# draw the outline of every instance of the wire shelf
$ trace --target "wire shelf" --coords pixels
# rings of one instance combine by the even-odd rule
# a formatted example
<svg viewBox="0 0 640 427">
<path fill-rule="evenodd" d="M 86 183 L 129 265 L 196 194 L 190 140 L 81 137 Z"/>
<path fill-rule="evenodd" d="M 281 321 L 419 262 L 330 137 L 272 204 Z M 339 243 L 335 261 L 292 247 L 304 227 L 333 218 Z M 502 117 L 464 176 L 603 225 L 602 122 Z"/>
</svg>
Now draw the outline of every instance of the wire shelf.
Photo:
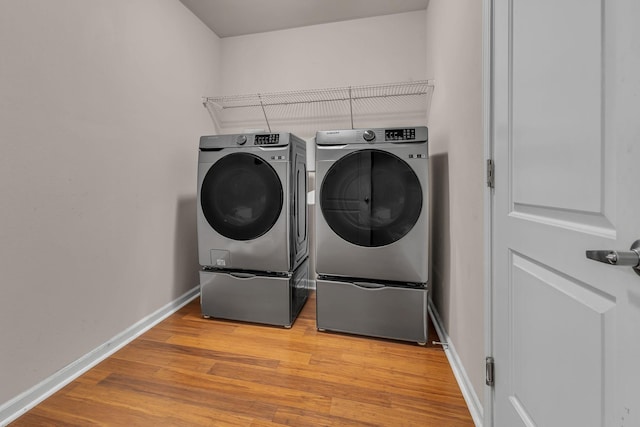
<svg viewBox="0 0 640 427">
<path fill-rule="evenodd" d="M 403 126 L 421 124 L 426 124 L 434 85 L 433 79 L 419 81 L 385 84 L 321 89 L 225 96 L 204 97 L 202 101 L 209 112 L 218 133 L 230 133 L 241 132 L 247 129 L 265 128 L 269 131 L 286 131 L 295 132 L 301 136 L 312 136 L 318 130 L 338 129 L 377 126 Z"/>
</svg>

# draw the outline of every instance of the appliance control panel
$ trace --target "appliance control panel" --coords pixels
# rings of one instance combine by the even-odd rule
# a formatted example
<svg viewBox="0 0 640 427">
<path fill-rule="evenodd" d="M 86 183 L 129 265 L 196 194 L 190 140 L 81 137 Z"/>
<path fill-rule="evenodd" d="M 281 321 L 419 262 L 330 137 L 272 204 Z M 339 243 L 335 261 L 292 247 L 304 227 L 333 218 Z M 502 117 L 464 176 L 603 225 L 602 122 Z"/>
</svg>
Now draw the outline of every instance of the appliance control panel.
<svg viewBox="0 0 640 427">
<path fill-rule="evenodd" d="M 201 136 L 199 148 L 204 151 L 214 151 L 226 148 L 248 148 L 259 146 L 263 146 L 265 149 L 275 147 L 288 146 L 292 138 L 292 134 L 285 132 L 280 133 L 253 133 L 239 134 L 217 135 Z"/>
<path fill-rule="evenodd" d="M 254 140 L 254 145 L 275 145 L 279 144 L 279 139 L 280 135 L 278 134 L 256 134 Z"/>
<path fill-rule="evenodd" d="M 428 140 L 428 129 L 424 126 L 417 126 L 415 127 L 383 128 L 363 129 L 357 129 L 326 131 L 317 132 L 316 137 L 316 145 L 322 145 L 366 144 L 393 143 L 426 143 Z"/>
<path fill-rule="evenodd" d="M 385 141 L 404 141 L 415 140 L 416 137 L 415 128 L 406 128 L 404 129 L 385 129 Z"/>
</svg>

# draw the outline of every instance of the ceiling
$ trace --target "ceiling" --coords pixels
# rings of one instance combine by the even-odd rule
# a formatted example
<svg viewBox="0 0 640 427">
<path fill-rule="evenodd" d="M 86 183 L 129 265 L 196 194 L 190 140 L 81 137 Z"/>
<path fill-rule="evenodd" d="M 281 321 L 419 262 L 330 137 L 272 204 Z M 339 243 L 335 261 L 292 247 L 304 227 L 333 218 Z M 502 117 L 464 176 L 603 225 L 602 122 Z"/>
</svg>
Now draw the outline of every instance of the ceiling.
<svg viewBox="0 0 640 427">
<path fill-rule="evenodd" d="M 179 0 L 220 37 L 230 37 L 312 25 L 414 11 L 426 9 L 430 0 L 245 0 Z"/>
</svg>

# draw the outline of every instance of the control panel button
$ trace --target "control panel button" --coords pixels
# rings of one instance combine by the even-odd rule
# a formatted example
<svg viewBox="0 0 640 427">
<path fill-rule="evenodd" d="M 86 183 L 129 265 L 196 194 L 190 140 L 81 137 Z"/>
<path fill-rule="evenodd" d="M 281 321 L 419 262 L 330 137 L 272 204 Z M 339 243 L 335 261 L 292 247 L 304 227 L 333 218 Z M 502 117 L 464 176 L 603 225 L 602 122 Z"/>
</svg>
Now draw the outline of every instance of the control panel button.
<svg viewBox="0 0 640 427">
<path fill-rule="evenodd" d="M 236 143 L 239 145 L 244 145 L 247 141 L 247 137 L 245 135 L 241 135 L 236 138 Z"/>
</svg>

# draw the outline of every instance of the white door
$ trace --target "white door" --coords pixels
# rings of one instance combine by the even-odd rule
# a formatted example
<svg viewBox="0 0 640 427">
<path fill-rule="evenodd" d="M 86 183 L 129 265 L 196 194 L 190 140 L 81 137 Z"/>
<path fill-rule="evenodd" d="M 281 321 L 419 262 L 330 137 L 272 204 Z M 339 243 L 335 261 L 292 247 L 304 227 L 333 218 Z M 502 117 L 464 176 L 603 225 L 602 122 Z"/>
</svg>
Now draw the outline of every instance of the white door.
<svg viewBox="0 0 640 427">
<path fill-rule="evenodd" d="M 594 249 L 627 250 L 640 235 L 640 0 L 493 0 L 492 90 L 492 131 L 496 178 L 493 202 L 493 243 L 492 334 L 495 365 L 493 420 L 496 427 L 539 426 L 585 427 L 590 426 L 640 426 L 640 276 L 630 267 L 615 266 L 586 259 L 584 251 Z"/>
</svg>

